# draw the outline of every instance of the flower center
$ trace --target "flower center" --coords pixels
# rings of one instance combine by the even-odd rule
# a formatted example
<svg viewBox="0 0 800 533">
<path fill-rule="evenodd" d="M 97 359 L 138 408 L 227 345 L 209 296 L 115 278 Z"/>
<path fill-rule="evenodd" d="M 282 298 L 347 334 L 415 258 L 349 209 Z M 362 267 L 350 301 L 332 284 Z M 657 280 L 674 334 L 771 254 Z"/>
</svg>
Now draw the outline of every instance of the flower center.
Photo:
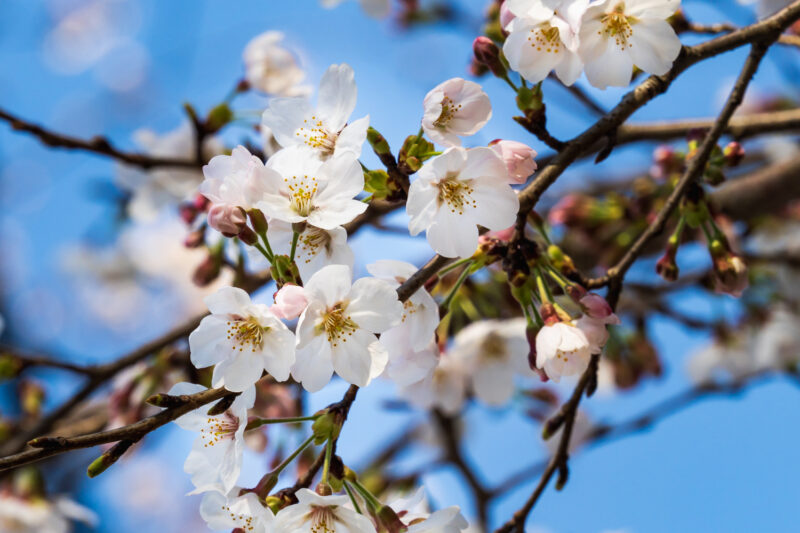
<svg viewBox="0 0 800 533">
<path fill-rule="evenodd" d="M 232 341 L 234 351 L 242 351 L 249 345 L 251 352 L 255 352 L 263 346 L 263 333 L 269 329 L 260 325 L 254 317 L 238 318 L 227 322 L 227 339 Z"/>
<path fill-rule="evenodd" d="M 329 256 L 331 252 L 331 237 L 326 231 L 309 225 L 304 233 L 300 236 L 298 246 L 298 257 L 305 256 L 304 262 L 308 264 L 323 248 Z"/>
<path fill-rule="evenodd" d="M 455 104 L 451 98 L 445 95 L 442 101 L 442 110 L 439 116 L 434 123 L 434 126 L 441 128 L 445 128 L 450 121 L 461 108 L 463 104 Z"/>
<path fill-rule="evenodd" d="M 236 525 L 237 530 L 241 529 L 245 531 L 254 531 L 255 527 L 254 522 L 254 517 L 246 515 L 240 514 L 236 514 L 232 512 L 229 506 L 224 505 L 221 507 L 223 511 Z"/>
<path fill-rule="evenodd" d="M 557 54 L 561 49 L 562 45 L 558 28 L 552 26 L 548 23 L 544 23 L 535 29 L 531 29 L 527 40 L 530 42 L 530 46 L 538 51 L 544 51 L 548 53 L 553 53 Z"/>
<path fill-rule="evenodd" d="M 502 336 L 499 335 L 494 332 L 490 332 L 483 341 L 481 345 L 482 350 L 481 355 L 482 358 L 488 360 L 496 360 L 505 358 L 507 354 L 506 344 Z"/>
<path fill-rule="evenodd" d="M 221 415 L 213 417 L 209 417 L 206 422 L 206 426 L 200 430 L 200 435 L 202 439 L 204 447 L 212 447 L 221 441 L 234 438 L 234 435 L 238 429 L 240 420 L 229 411 L 227 411 Z"/>
<path fill-rule="evenodd" d="M 471 195 L 475 190 L 466 182 L 464 182 L 455 177 L 448 177 L 438 183 L 439 194 L 438 192 L 438 205 L 446 204 L 452 213 L 463 214 L 466 207 L 470 207 L 477 208 L 476 200 L 472 199 Z"/>
<path fill-rule="evenodd" d="M 331 132 L 324 127 L 323 122 L 313 115 L 310 120 L 304 120 L 304 125 L 296 132 L 296 136 L 300 137 L 306 145 L 320 151 L 323 158 L 327 158 L 334 153 L 336 142 L 338 138 L 338 133 Z"/>
<path fill-rule="evenodd" d="M 288 185 L 290 200 L 290 208 L 299 215 L 306 217 L 314 210 L 313 200 L 318 190 L 317 177 L 305 175 L 300 176 L 294 175 L 290 178 L 284 178 L 284 182 Z"/>
<path fill-rule="evenodd" d="M 341 303 L 338 303 L 328 310 L 323 316 L 323 320 L 321 325 L 324 330 L 328 340 L 334 347 L 338 346 L 339 341 L 346 342 L 348 336 L 352 336 L 353 332 L 358 329 L 358 326 L 349 316 L 345 314 L 346 306 Z"/>
<path fill-rule="evenodd" d="M 625 6 L 624 2 L 619 2 L 611 12 L 606 14 L 601 20 L 603 28 L 598 34 L 605 33 L 606 36 L 615 40 L 616 45 L 624 48 L 633 46 L 628 41 L 633 34 L 633 30 L 632 25 L 639 21 L 634 17 L 625 15 Z"/>
<path fill-rule="evenodd" d="M 310 513 L 311 523 L 310 531 L 313 533 L 335 533 L 336 530 L 335 525 L 336 517 L 333 506 L 322 506 L 310 505 L 311 509 Z"/>
</svg>

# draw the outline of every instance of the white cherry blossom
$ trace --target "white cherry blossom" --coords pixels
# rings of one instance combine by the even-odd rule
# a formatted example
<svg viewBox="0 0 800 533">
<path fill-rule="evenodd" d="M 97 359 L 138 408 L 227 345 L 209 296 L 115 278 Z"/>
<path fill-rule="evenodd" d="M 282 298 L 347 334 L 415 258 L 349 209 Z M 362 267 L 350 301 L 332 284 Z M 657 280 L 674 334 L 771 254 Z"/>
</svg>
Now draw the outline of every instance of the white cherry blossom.
<svg viewBox="0 0 800 533">
<path fill-rule="evenodd" d="M 497 231 L 507 228 L 514 223 L 519 206 L 517 195 L 508 184 L 505 164 L 490 148 L 480 147 L 467 150 L 459 147 L 451 147 L 439 156 L 432 158 L 417 172 L 417 179 L 411 184 L 406 207 L 410 218 L 409 227 L 411 235 L 416 235 L 425 229 L 428 242 L 436 252 L 446 257 L 469 257 L 474 253 L 478 243 L 478 225 Z"/>
<path fill-rule="evenodd" d="M 373 278 L 362 278 L 351 284 L 351 269 L 343 265 L 331 265 L 325 267 L 313 275 L 304 286 L 308 305 L 299 320 L 297 328 L 297 360 L 292 370 L 292 376 L 311 392 L 319 390 L 328 383 L 334 371 L 347 382 L 363 387 L 383 372 L 388 360 L 387 352 L 376 336 L 399 323 L 402 316 L 403 308 L 397 297 L 396 291 L 385 281 Z"/>
<path fill-rule="evenodd" d="M 245 533 L 271 533 L 275 517 L 272 511 L 261 504 L 257 495 L 253 493 L 247 493 L 241 496 L 233 495 L 239 490 L 235 487 L 227 497 L 219 492 L 208 492 L 204 494 L 200 507 L 200 514 L 212 530 L 236 530 Z"/>
<path fill-rule="evenodd" d="M 460 411 L 465 401 L 467 378 L 467 370 L 461 360 L 453 357 L 446 352 L 440 355 L 436 366 L 433 371 L 423 379 L 404 388 L 400 392 L 401 396 L 414 405 L 426 410 L 437 408 L 450 415 L 455 415 Z"/>
<path fill-rule="evenodd" d="M 287 97 L 305 95 L 310 92 L 310 87 L 300 85 L 305 76 L 304 71 L 299 67 L 295 56 L 281 44 L 285 36 L 281 31 L 267 31 L 253 38 L 246 46 L 243 52 L 243 60 L 245 67 L 245 78 L 252 88 L 267 94 Z"/>
<path fill-rule="evenodd" d="M 574 325 L 564 322 L 557 322 L 550 324 L 545 324 L 536 336 L 536 366 L 544 370 L 548 377 L 555 382 L 559 382 L 562 376 L 569 376 L 582 373 L 587 367 L 591 356 L 591 346 L 584 332 Z"/>
<path fill-rule="evenodd" d="M 427 94 L 423 102 L 424 112 L 422 123 L 422 128 L 433 142 L 446 146 L 461 146 L 460 136 L 469 136 L 474 134 L 484 126 L 491 117 L 492 113 L 491 103 L 488 96 L 477 83 L 458 78 L 452 78 L 438 85 Z"/>
<path fill-rule="evenodd" d="M 388 362 L 384 374 L 399 387 L 406 387 L 422 380 L 430 376 L 437 365 L 439 357 L 439 349 L 432 336 L 427 344 L 421 348 L 414 348 L 411 343 L 412 339 L 407 328 L 401 327 L 396 327 L 388 330 L 381 335 L 381 343 L 386 347 L 388 355 Z"/>
<path fill-rule="evenodd" d="M 243 391 L 258 381 L 265 370 L 278 382 L 288 380 L 291 367 L 295 360 L 294 336 L 284 323 L 272 314 L 266 305 L 253 303 L 245 290 L 232 287 L 222 287 L 214 294 L 204 298 L 211 314 L 203 318 L 199 326 L 188 336 L 192 363 L 199 368 L 215 365 L 212 381 L 214 387 L 222 386 L 237 393 Z"/>
<path fill-rule="evenodd" d="M 403 523 L 409 526 L 405 533 L 458 533 L 467 528 L 469 524 L 462 515 L 458 506 L 451 506 L 431 513 L 427 504 L 424 488 L 420 487 L 414 493 L 407 497 L 394 500 L 388 504 L 395 512 Z"/>
<path fill-rule="evenodd" d="M 276 98 L 271 100 L 262 117 L 262 124 L 270 129 L 274 137 L 281 146 L 286 147 L 299 145 L 307 147 L 320 158 L 325 159 L 347 153 L 356 158 L 360 157 L 362 145 L 366 138 L 366 132 L 369 125 L 369 115 L 348 124 L 348 120 L 356 105 L 357 91 L 352 68 L 348 64 L 330 65 L 322 78 L 319 89 L 317 107 L 315 111 L 306 98 Z"/>
<path fill-rule="evenodd" d="M 182 416 L 174 422 L 183 429 L 199 433 L 184 464 L 184 471 L 191 476 L 195 489 L 192 493 L 215 491 L 228 494 L 236 484 L 241 470 L 244 446 L 244 433 L 247 422 L 247 412 L 255 403 L 255 388 L 251 387 L 235 398 L 230 408 L 220 415 L 210 416 L 207 413 L 209 406 L 203 406 Z M 190 395 L 207 389 L 200 385 L 183 382 L 173 386 L 167 394 L 174 395 Z"/>
<path fill-rule="evenodd" d="M 357 160 L 350 156 L 335 157 L 322 161 L 311 156 L 310 150 L 295 146 L 281 150 L 268 160 L 266 167 L 272 172 L 267 174 L 266 191 L 256 205 L 268 217 L 290 223 L 305 222 L 322 229 L 331 230 L 348 222 L 366 210 L 367 204 L 353 198 L 363 190 L 364 184 L 363 172 Z"/>
<path fill-rule="evenodd" d="M 345 495 L 338 495 L 322 496 L 308 489 L 302 488 L 296 492 L 298 503 L 285 507 L 278 512 L 275 523 L 275 530 L 280 532 L 305 533 L 375 533 L 375 528 L 372 523 L 367 517 L 356 512 L 348 506 L 350 499 Z"/>
<path fill-rule="evenodd" d="M 245 211 L 251 209 L 267 191 L 266 185 L 269 181 L 271 172 L 258 157 L 251 154 L 245 147 L 240 145 L 235 148 L 230 155 L 219 155 L 214 157 L 203 168 L 204 180 L 200 185 L 199 191 L 211 202 L 208 218 L 209 225 L 222 233 L 235 235 L 246 224 Z"/>
<path fill-rule="evenodd" d="M 316 272 L 325 266 L 333 264 L 345 265 L 352 268 L 354 261 L 354 255 L 347 242 L 347 232 L 343 227 L 339 226 L 326 230 L 308 224 L 300 234 L 296 248 L 295 259 L 301 279 L 305 282 Z M 292 225 L 274 218 L 270 223 L 267 235 L 271 245 L 275 253 L 288 255 L 291 250 L 291 243 L 293 235 Z"/>
<path fill-rule="evenodd" d="M 400 325 L 396 329 L 401 329 L 408 338 L 407 342 L 411 348 L 418 351 L 426 348 L 433 339 L 434 334 L 439 322 L 439 311 L 437 303 L 425 288 L 420 288 L 411 295 L 403 304 L 403 314 Z M 393 260 L 380 260 L 367 266 L 367 271 L 374 277 L 388 281 L 395 289 L 416 273 L 417 267 L 409 263 Z"/>
<path fill-rule="evenodd" d="M 472 323 L 457 333 L 450 353 L 452 357 L 461 359 L 469 370 L 469 374 L 474 392 L 484 402 L 493 406 L 499 406 L 508 402 L 514 392 L 514 375 L 533 376 L 527 360 L 529 347 L 526 336 L 526 321 L 522 318 L 510 320 L 486 320 Z"/>
<path fill-rule="evenodd" d="M 603 0 L 594 3 L 587 9 L 581 21 L 579 53 L 585 64 L 585 73 L 590 83 L 596 87 L 603 89 L 609 86 L 625 87 L 630 83 L 634 65 L 649 74 L 663 75 L 670 69 L 681 49 L 681 43 L 674 30 L 666 20 L 680 8 L 680 0 Z"/>
<path fill-rule="evenodd" d="M 589 0 L 505 0 L 508 10 L 516 17 L 506 26 L 510 33 L 503 46 L 503 51 L 511 68 L 533 83 L 537 83 L 545 79 L 551 71 L 555 71 L 560 80 L 567 85 L 571 85 L 578 79 L 583 68 L 583 63 L 578 54 L 579 39 L 578 34 L 582 17 L 589 4 Z"/>
<path fill-rule="evenodd" d="M 94 512 L 63 496 L 58 496 L 50 500 L 39 496 L 21 497 L 14 494 L 10 491 L 0 490 L 0 530 L 4 533 L 67 533 L 72 530 L 71 521 L 79 521 L 93 527 L 97 526 L 98 518 Z"/>
</svg>

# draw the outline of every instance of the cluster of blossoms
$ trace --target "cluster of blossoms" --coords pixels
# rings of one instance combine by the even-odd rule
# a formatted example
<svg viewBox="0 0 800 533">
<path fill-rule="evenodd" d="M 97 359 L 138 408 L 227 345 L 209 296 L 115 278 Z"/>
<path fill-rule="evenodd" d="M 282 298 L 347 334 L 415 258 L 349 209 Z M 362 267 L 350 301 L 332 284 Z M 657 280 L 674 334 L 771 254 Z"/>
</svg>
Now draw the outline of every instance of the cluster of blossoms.
<svg viewBox="0 0 800 533">
<path fill-rule="evenodd" d="M 681 44 L 674 30 L 667 21 L 680 7 L 680 0 L 549 0 L 505 0 L 501 7 L 500 22 L 508 36 L 503 45 L 503 51 L 510 67 L 532 83 L 541 82 L 553 71 L 564 84 L 572 85 L 584 71 L 588 80 L 594 87 L 626 86 L 630 83 L 635 67 L 652 74 L 661 75 L 666 73 L 680 52 Z"/>
</svg>

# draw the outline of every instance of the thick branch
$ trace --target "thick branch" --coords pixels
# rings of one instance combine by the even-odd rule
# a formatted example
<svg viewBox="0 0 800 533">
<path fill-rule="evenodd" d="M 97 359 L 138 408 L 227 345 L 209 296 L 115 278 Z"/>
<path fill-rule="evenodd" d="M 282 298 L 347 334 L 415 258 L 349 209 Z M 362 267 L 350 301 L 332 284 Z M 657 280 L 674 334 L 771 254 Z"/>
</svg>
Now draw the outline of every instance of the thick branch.
<svg viewBox="0 0 800 533">
<path fill-rule="evenodd" d="M 56 148 L 85 151 L 110 157 L 124 163 L 146 169 L 157 167 L 172 167 L 197 168 L 201 165 L 196 161 L 192 161 L 180 159 L 152 157 L 144 154 L 124 152 L 114 147 L 106 137 L 98 136 L 85 140 L 50 131 L 42 127 L 20 118 L 0 108 L 0 119 L 8 123 L 15 130 L 28 133 L 36 137 L 45 145 Z"/>
</svg>

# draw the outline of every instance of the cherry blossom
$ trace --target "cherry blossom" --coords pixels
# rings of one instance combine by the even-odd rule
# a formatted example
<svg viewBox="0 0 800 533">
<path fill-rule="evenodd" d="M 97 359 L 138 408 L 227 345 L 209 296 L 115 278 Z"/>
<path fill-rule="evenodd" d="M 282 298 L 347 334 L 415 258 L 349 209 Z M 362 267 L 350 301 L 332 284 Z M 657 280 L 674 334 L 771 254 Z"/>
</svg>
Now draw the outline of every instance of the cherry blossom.
<svg viewBox="0 0 800 533">
<path fill-rule="evenodd" d="M 183 429 L 199 433 L 184 464 L 184 471 L 191 476 L 191 480 L 195 487 L 194 493 L 213 491 L 228 494 L 236 484 L 241 470 L 244 446 L 244 432 L 248 421 L 247 412 L 255 403 L 255 388 L 251 387 L 235 398 L 230 408 L 220 415 L 208 416 L 208 406 L 201 407 L 182 416 L 174 422 Z M 200 385 L 183 382 L 175 385 L 169 391 L 168 395 L 191 395 L 207 389 Z"/>
<path fill-rule="evenodd" d="M 386 349 L 375 336 L 400 323 L 403 307 L 391 285 L 385 281 L 373 278 L 362 278 L 351 284 L 351 269 L 343 265 L 329 265 L 315 273 L 304 286 L 308 305 L 299 320 L 297 328 L 297 361 L 292 370 L 292 376 L 311 392 L 319 390 L 328 383 L 334 371 L 347 382 L 363 387 L 383 372 L 388 360 Z"/>
<path fill-rule="evenodd" d="M 479 84 L 459 78 L 452 78 L 438 85 L 427 94 L 423 102 L 424 114 L 422 121 L 422 127 L 425 133 L 436 143 L 446 146 L 461 146 L 460 136 L 469 136 L 474 134 L 484 126 L 492 116 L 491 102 Z"/>
<path fill-rule="evenodd" d="M 625 87 L 630 83 L 634 66 L 650 74 L 663 75 L 668 71 L 681 50 L 681 42 L 666 19 L 674 14 L 680 6 L 680 0 L 604 0 L 592 4 L 586 11 L 581 21 L 579 53 L 585 64 L 585 73 L 590 83 L 596 87 L 603 89 L 609 86 Z"/>
<path fill-rule="evenodd" d="M 433 339 L 434 333 L 439 323 L 439 314 L 438 305 L 431 295 L 424 288 L 420 288 L 411 295 L 403 304 L 403 314 L 400 325 L 392 329 L 401 329 L 408 338 L 408 344 L 415 350 L 424 350 Z M 374 277 L 388 281 L 393 288 L 398 287 L 416 273 L 417 267 L 409 263 L 392 260 L 380 260 L 367 266 L 367 271 Z"/>
<path fill-rule="evenodd" d="M 396 499 L 388 504 L 395 512 L 402 522 L 408 526 L 406 533 L 458 533 L 468 527 L 468 523 L 461 513 L 459 506 L 452 506 L 430 513 L 425 496 L 425 489 L 421 487 L 408 497 Z"/>
<path fill-rule="evenodd" d="M 516 184 L 524 184 L 537 168 L 535 159 L 537 152 L 525 144 L 514 141 L 498 139 L 490 143 L 490 147 L 504 162 L 507 170 L 509 183 Z"/>
<path fill-rule="evenodd" d="M 336 495 L 322 496 L 308 489 L 302 488 L 296 492 L 297 503 L 283 508 L 277 514 L 275 524 L 275 530 L 280 532 L 305 533 L 375 533 L 375 528 L 369 519 L 348 507 L 350 501 L 347 495 Z"/>
<path fill-rule="evenodd" d="M 212 315 L 203 318 L 199 326 L 188 336 L 192 363 L 199 368 L 215 365 L 212 381 L 214 387 L 222 386 L 237 393 L 243 391 L 258 381 L 265 370 L 277 381 L 284 381 L 288 379 L 291 367 L 295 360 L 294 346 L 295 342 L 294 335 L 265 305 L 252 303 L 249 295 L 242 288 L 224 287 L 204 299 Z"/>
<path fill-rule="evenodd" d="M 347 153 L 356 158 L 360 156 L 362 145 L 366 138 L 366 132 L 369 125 L 369 115 L 348 124 L 348 120 L 356 105 L 357 91 L 352 68 L 348 64 L 330 65 L 322 78 L 319 89 L 317 109 L 313 109 L 306 98 L 276 98 L 271 100 L 262 117 L 262 124 L 270 129 L 274 137 L 281 146 L 286 147 L 299 145 L 307 147 L 320 158 L 325 159 Z"/>
<path fill-rule="evenodd" d="M 544 370 L 548 377 L 558 383 L 562 376 L 569 376 L 582 373 L 587 367 L 591 356 L 591 345 L 584 332 L 576 326 L 569 323 L 557 321 L 553 323 L 544 325 L 536 336 L 536 366 Z"/>
<path fill-rule="evenodd" d="M 98 517 L 94 512 L 63 496 L 59 496 L 49 500 L 39 496 L 22 497 L 14 494 L 10 491 L 0 490 L 0 530 L 4 533 L 67 533 L 72 530 L 71 521 L 79 521 L 93 527 L 98 524 Z"/>
<path fill-rule="evenodd" d="M 266 216 L 291 223 L 306 222 L 321 229 L 330 230 L 348 222 L 366 210 L 367 204 L 354 199 L 357 194 L 363 190 L 364 182 L 363 172 L 356 159 L 350 156 L 336 157 L 323 161 L 311 157 L 308 149 L 297 146 L 281 150 L 270 158 L 266 166 L 270 171 L 266 176 L 265 191 L 257 205 Z"/>
<path fill-rule="evenodd" d="M 420 348 L 414 348 L 411 343 L 412 339 L 407 328 L 401 327 L 396 327 L 388 330 L 381 335 L 381 343 L 386 347 L 388 355 L 388 362 L 384 374 L 399 387 L 406 387 L 422 380 L 431 375 L 438 363 L 439 349 L 431 335 L 428 344 Z"/>
<path fill-rule="evenodd" d="M 269 533 L 273 531 L 272 527 L 275 517 L 272 511 L 261 504 L 256 493 L 247 493 L 238 497 L 230 495 L 228 497 L 218 492 L 206 492 L 203 497 L 200 507 L 200 514 L 212 530 L 235 530 L 244 533 Z M 235 487 L 231 493 L 238 492 Z"/>
<path fill-rule="evenodd" d="M 444 352 L 439 356 L 437 367 L 423 379 L 400 390 L 400 394 L 411 403 L 423 409 L 429 410 L 435 408 L 441 409 L 444 413 L 452 415 L 456 414 L 461 410 L 466 396 L 467 370 L 462 361 Z"/>
<path fill-rule="evenodd" d="M 759 19 L 765 18 L 775 13 L 781 9 L 787 6 L 791 3 L 791 0 L 738 0 L 740 4 L 750 4 L 757 3 L 756 12 Z"/>
<path fill-rule="evenodd" d="M 511 68 L 534 84 L 544 80 L 553 69 L 559 78 L 565 85 L 572 85 L 579 77 L 584 64 L 578 54 L 579 39 L 578 34 L 582 17 L 589 4 L 589 0 L 505 0 L 509 10 L 515 17 L 506 27 L 510 34 L 504 43 L 503 50 Z"/>
<path fill-rule="evenodd" d="M 339 226 L 326 230 L 307 224 L 300 234 L 296 248 L 295 260 L 302 280 L 306 281 L 316 272 L 325 266 L 333 264 L 345 265 L 352 268 L 354 261 L 354 255 L 347 242 L 347 232 L 343 227 Z M 270 223 L 267 235 L 275 253 L 289 255 L 291 248 L 291 243 L 293 236 L 292 225 L 274 218 Z"/>
<path fill-rule="evenodd" d="M 502 160 L 491 149 L 482 147 L 467 150 L 459 147 L 451 147 L 439 156 L 432 158 L 419 170 L 416 180 L 411 184 L 406 207 L 410 218 L 409 227 L 411 235 L 416 235 L 425 229 L 428 242 L 436 252 L 446 257 L 470 257 L 478 245 L 478 225 L 494 230 L 502 230 L 513 224 L 519 207 L 517 195 L 507 183 L 507 172 Z"/>
<path fill-rule="evenodd" d="M 271 170 L 266 168 L 263 162 L 257 157 L 253 155 L 243 146 L 237 146 L 230 155 L 219 155 L 214 157 L 202 168 L 205 178 L 198 190 L 212 203 L 208 217 L 209 225 L 227 236 L 237 235 L 246 223 L 245 211 L 253 208 L 262 195 L 267 192 L 266 185 L 270 179 Z"/>
<path fill-rule="evenodd" d="M 526 324 L 524 318 L 503 321 L 489 320 L 474 322 L 463 329 L 456 335 L 450 353 L 452 357 L 462 359 L 468 370 L 474 392 L 482 400 L 491 406 L 499 406 L 508 402 L 514 392 L 514 374 L 533 376 L 527 360 L 529 347 L 525 332 Z"/>
<path fill-rule="evenodd" d="M 269 308 L 272 314 L 279 318 L 287 320 L 291 320 L 298 317 L 306 307 L 308 303 L 305 297 L 305 292 L 303 288 L 299 286 L 291 284 L 286 284 L 274 294 L 274 305 Z"/>
<path fill-rule="evenodd" d="M 251 87 L 266 94 L 281 96 L 297 96 L 309 94 L 309 87 L 300 85 L 306 74 L 298 65 L 295 56 L 280 44 L 284 38 L 284 33 L 277 31 L 267 31 L 253 38 L 246 46 L 243 52 L 243 60 L 245 67 L 245 78 Z"/>
</svg>

